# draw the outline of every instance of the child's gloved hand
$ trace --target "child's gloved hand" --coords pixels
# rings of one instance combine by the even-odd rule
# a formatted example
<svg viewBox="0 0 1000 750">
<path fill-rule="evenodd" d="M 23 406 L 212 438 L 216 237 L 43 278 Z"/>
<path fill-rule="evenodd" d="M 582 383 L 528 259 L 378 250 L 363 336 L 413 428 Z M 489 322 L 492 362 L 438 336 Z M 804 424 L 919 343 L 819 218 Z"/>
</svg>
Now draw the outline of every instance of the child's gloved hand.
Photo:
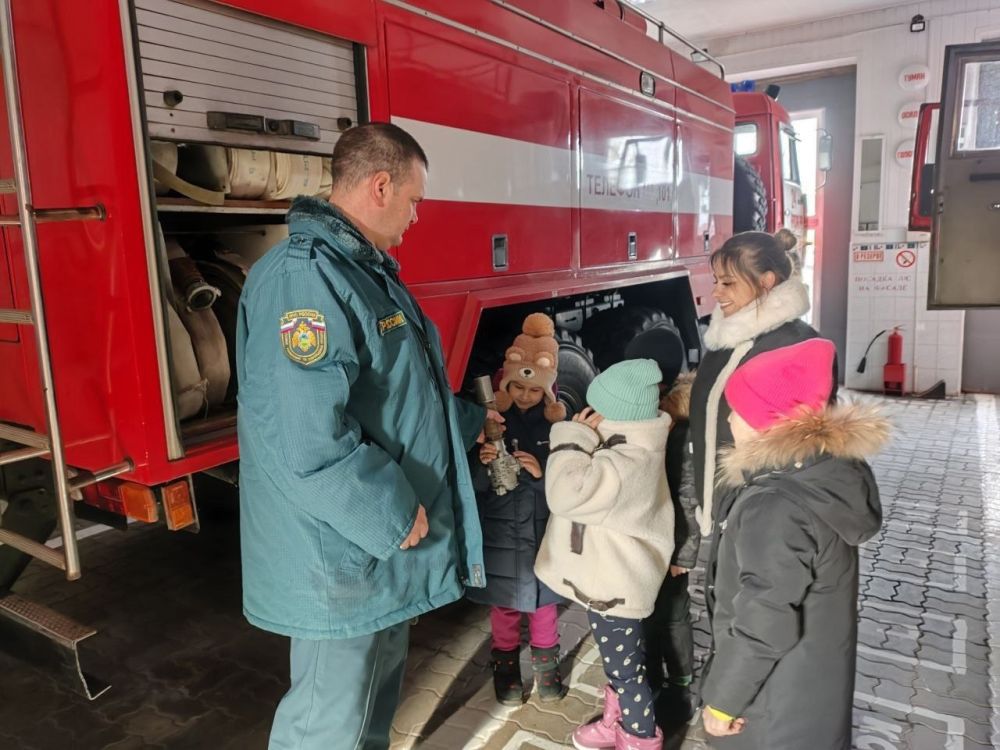
<svg viewBox="0 0 1000 750">
<path fill-rule="evenodd" d="M 481 445 L 479 453 L 479 459 L 483 465 L 488 465 L 498 456 L 498 451 L 495 445 L 487 442 Z"/>
<path fill-rule="evenodd" d="M 514 451 L 512 455 L 516 458 L 523 469 L 536 479 L 540 479 L 543 473 L 538 459 L 529 453 L 522 451 Z"/>
</svg>

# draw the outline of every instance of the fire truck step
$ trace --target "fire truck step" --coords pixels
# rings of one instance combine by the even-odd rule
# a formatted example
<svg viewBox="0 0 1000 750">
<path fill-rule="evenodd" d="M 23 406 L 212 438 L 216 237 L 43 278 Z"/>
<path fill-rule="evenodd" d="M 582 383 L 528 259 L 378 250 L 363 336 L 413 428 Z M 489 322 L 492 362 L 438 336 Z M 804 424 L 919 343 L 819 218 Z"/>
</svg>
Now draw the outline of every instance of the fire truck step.
<svg viewBox="0 0 1000 750">
<path fill-rule="evenodd" d="M 0 323 L 7 323 L 23 325 L 30 325 L 34 324 L 34 316 L 32 312 L 27 310 L 9 309 L 0 309 Z"/>
<path fill-rule="evenodd" d="M 43 448 L 47 450 L 50 448 L 50 442 L 48 436 L 27 429 L 4 423 L 0 423 L 0 440 L 6 440 L 24 446 L 36 448 Z"/>
<path fill-rule="evenodd" d="M 8 593 L 0 598 L 0 647 L 14 657 L 45 668 L 58 670 L 71 680 L 75 689 L 89 699 L 94 700 L 109 689 L 111 685 L 84 672 L 81 666 L 79 645 L 97 633 L 95 629 L 81 624 L 41 604 L 31 601 L 13 593 Z"/>
</svg>

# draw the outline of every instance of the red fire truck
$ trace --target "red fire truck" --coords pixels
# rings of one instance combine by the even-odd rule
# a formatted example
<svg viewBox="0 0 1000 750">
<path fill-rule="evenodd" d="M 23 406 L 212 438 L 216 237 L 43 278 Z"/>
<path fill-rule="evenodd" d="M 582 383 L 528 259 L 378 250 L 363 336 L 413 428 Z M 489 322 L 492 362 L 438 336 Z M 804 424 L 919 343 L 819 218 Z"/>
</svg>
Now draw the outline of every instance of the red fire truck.
<svg viewBox="0 0 1000 750">
<path fill-rule="evenodd" d="M 555 318 L 561 339 L 561 396 L 575 409 L 596 369 L 620 358 L 628 338 L 653 325 L 674 330 L 692 366 L 700 351 L 699 321 L 712 307 L 708 256 L 733 230 L 733 130 L 737 112 L 721 65 L 661 23 L 618 0 L 351 0 L 91 0 L 85 3 L 2 0 L 5 107 L 0 160 L 3 242 L 0 252 L 0 435 L 4 485 L 0 531 L 0 592 L 6 591 L 32 556 L 62 568 L 70 580 L 80 576 L 75 520 L 164 522 L 171 530 L 198 528 L 191 476 L 202 471 L 228 475 L 238 458 L 232 342 L 241 279 L 252 262 L 283 236 L 287 199 L 297 191 L 322 193 L 324 161 L 341 131 L 360 121 L 389 120 L 412 132 L 429 155 L 431 179 L 419 220 L 396 251 L 406 281 L 440 328 L 454 388 L 492 369 L 526 311 L 545 310 Z M 0 598 L 0 613 L 32 626 L 39 616 L 29 604 L 10 594 Z M 59 549 L 44 544 L 58 521 L 62 539 Z M 777 150 L 767 150 L 757 168 L 780 180 L 765 163 Z M 783 138 L 787 116 L 768 120 Z M 212 306 L 194 308 L 199 289 Z M 41 459 L 55 481 L 41 481 Z"/>
</svg>

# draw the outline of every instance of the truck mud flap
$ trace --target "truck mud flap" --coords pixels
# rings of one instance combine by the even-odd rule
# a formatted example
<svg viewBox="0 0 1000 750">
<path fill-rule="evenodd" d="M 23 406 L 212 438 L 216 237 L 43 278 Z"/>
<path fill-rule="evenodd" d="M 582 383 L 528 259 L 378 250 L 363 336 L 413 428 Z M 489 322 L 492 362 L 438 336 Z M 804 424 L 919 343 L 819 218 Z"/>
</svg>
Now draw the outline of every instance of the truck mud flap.
<svg viewBox="0 0 1000 750">
<path fill-rule="evenodd" d="M 96 634 L 97 630 L 81 624 L 47 607 L 13 593 L 8 593 L 0 597 L 0 648 L 14 657 L 49 671 L 58 671 L 60 680 L 67 680 L 75 690 L 90 700 L 94 700 L 111 688 L 109 684 L 90 675 L 82 669 L 79 646 L 85 640 Z"/>
</svg>

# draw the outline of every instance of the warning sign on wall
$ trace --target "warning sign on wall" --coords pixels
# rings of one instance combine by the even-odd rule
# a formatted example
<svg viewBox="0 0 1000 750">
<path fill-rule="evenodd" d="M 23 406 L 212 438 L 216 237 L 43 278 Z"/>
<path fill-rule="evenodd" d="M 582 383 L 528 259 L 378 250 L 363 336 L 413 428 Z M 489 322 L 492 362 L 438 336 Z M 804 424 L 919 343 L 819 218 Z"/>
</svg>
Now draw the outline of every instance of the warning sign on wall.
<svg viewBox="0 0 1000 750">
<path fill-rule="evenodd" d="M 964 313 L 956 311 L 927 311 L 927 266 L 929 251 L 928 242 L 854 244 L 851 249 L 849 275 L 847 342 L 845 375 L 848 388 L 877 391 L 883 387 L 883 365 L 886 360 L 886 333 L 899 326 L 904 340 L 903 360 L 907 365 L 905 391 L 910 392 L 924 390 L 938 380 L 945 380 L 948 393 L 957 393 L 960 387 Z M 864 356 L 867 364 L 864 373 L 856 370 Z"/>
</svg>

